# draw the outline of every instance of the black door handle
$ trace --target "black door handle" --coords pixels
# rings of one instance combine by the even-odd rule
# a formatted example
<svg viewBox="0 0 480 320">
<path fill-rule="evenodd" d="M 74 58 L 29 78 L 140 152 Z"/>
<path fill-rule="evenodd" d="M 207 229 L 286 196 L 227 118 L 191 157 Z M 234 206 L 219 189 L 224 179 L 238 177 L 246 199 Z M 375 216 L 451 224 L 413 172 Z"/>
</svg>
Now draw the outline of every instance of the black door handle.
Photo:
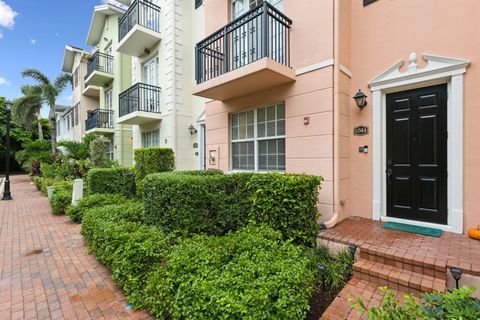
<svg viewBox="0 0 480 320">
<path fill-rule="evenodd" d="M 387 176 L 387 180 L 390 185 L 392 183 L 392 179 L 393 175 L 392 169 L 388 169 L 386 170 Z"/>
</svg>

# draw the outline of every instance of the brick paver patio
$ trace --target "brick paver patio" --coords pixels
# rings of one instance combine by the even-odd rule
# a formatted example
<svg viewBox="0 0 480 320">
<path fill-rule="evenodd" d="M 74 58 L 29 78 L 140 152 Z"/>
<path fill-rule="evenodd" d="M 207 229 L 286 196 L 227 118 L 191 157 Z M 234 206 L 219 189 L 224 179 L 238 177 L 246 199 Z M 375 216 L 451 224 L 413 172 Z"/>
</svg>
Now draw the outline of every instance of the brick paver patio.
<svg viewBox="0 0 480 320">
<path fill-rule="evenodd" d="M 80 233 L 80 225 L 71 224 L 67 217 L 52 216 L 47 198 L 40 194 L 27 176 L 13 176 L 12 181 L 12 193 L 14 201 L 0 201 L 0 319 L 150 319 L 149 315 L 142 311 L 130 311 L 121 290 L 111 280 L 109 270 L 97 262 L 93 255 L 89 255 Z"/>
</svg>

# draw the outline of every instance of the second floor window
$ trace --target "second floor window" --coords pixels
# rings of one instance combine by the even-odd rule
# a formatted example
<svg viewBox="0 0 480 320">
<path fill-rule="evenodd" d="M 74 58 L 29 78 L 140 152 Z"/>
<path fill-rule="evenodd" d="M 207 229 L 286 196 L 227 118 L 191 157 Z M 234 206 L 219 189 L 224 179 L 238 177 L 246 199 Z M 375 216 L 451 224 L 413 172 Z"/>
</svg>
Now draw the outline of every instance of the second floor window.
<svg viewBox="0 0 480 320">
<path fill-rule="evenodd" d="M 111 90 L 109 90 L 105 92 L 105 97 L 104 95 L 105 100 L 104 105 L 104 109 L 111 110 L 113 109 L 113 91 Z"/>
<path fill-rule="evenodd" d="M 253 9 L 259 5 L 263 4 L 264 0 L 232 0 L 232 20 L 236 19 L 237 18 L 248 11 Z M 284 11 L 284 0 L 268 0 L 269 3 L 282 12 Z"/>
<path fill-rule="evenodd" d="M 158 57 L 156 57 L 143 64 L 143 82 L 150 85 L 159 86 L 159 77 L 158 75 L 159 61 Z"/>
</svg>

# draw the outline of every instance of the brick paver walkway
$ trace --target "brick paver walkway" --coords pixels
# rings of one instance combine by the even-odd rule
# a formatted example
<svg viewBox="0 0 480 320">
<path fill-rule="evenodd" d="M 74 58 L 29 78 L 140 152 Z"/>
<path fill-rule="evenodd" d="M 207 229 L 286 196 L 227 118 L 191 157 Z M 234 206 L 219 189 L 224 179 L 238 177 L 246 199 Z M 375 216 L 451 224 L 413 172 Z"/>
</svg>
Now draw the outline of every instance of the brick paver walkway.
<svg viewBox="0 0 480 320">
<path fill-rule="evenodd" d="M 12 181 L 12 193 L 14 201 L 0 201 L 0 319 L 146 319 L 150 318 L 145 312 L 129 310 L 124 296 L 111 279 L 109 270 L 97 262 L 93 255 L 89 255 L 80 233 L 80 226 L 70 223 L 68 217 L 53 217 L 47 198 L 40 194 L 27 176 L 13 176 Z"/>
</svg>

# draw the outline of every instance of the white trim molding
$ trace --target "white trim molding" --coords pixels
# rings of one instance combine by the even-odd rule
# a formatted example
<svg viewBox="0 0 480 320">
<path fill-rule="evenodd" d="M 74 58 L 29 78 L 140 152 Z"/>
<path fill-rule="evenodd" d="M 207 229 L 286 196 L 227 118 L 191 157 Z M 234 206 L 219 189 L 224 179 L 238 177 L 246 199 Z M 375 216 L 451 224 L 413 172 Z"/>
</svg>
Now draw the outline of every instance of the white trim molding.
<svg viewBox="0 0 480 320">
<path fill-rule="evenodd" d="M 334 59 L 328 59 L 315 64 L 300 68 L 296 70 L 296 74 L 297 76 L 320 69 L 334 65 Z"/>
<path fill-rule="evenodd" d="M 421 56 L 428 64 L 423 68 L 417 68 L 417 58 L 415 53 L 411 53 L 408 60 L 409 64 L 407 71 L 401 73 L 400 69 L 405 63 L 401 60 L 368 83 L 372 92 L 372 111 L 373 115 L 372 122 L 373 146 L 372 150 L 373 162 L 373 178 L 372 219 L 377 220 L 413 223 L 420 226 L 435 227 L 447 231 L 458 233 L 463 233 L 463 143 L 464 75 L 470 62 L 467 60 L 443 57 L 425 54 Z M 434 85 L 447 83 L 448 91 L 447 115 L 448 129 L 448 218 L 447 225 L 443 225 L 398 219 L 386 216 L 386 111 L 386 94 Z"/>
<path fill-rule="evenodd" d="M 350 78 L 352 78 L 353 75 L 351 70 L 342 64 L 340 64 L 339 67 L 340 71 L 342 72 Z"/>
</svg>

